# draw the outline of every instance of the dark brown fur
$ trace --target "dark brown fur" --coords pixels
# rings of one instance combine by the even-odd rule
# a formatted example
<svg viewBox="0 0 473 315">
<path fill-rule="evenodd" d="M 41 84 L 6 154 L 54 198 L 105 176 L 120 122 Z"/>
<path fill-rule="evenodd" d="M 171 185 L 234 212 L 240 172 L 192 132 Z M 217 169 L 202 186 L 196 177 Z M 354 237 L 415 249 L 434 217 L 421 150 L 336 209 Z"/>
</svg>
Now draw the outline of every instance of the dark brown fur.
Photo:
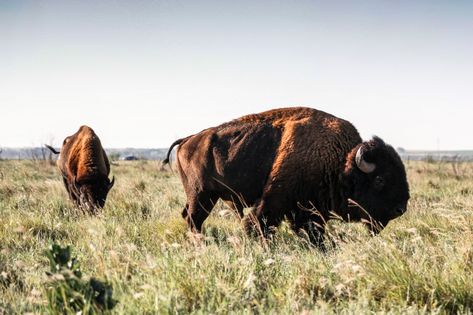
<svg viewBox="0 0 473 315">
<path fill-rule="evenodd" d="M 99 208 L 103 208 L 108 193 L 114 182 L 109 180 L 110 164 L 106 154 L 102 147 L 100 140 L 93 130 L 87 126 L 81 126 L 79 130 L 73 135 L 66 138 L 63 143 L 57 165 L 63 177 L 64 184 L 71 200 L 77 205 L 83 209 L 93 213 Z M 59 153 L 50 147 L 48 146 L 54 153 Z"/>
<path fill-rule="evenodd" d="M 258 114 L 248 115 L 216 127 L 206 129 L 197 134 L 178 140 L 171 146 L 168 156 L 173 146 L 179 145 L 177 153 L 177 165 L 187 197 L 187 203 L 182 214 L 191 229 L 198 232 L 217 200 L 221 199 L 234 206 L 241 218 L 244 206 L 255 207 L 250 215 L 244 219 L 245 227 L 250 231 L 261 229 L 264 235 L 273 228 L 277 227 L 284 218 L 288 219 L 296 231 L 304 230 L 309 233 L 314 241 L 319 242 L 324 230 L 324 225 L 333 212 L 345 219 L 356 221 L 373 217 L 375 222 L 383 225 L 405 211 L 409 196 L 404 167 L 397 153 L 379 138 L 363 143 L 355 127 L 347 121 L 315 109 L 298 107 L 277 109 Z M 378 164 L 374 173 L 366 174 L 358 169 L 354 160 L 356 152 L 361 145 L 367 161 Z M 348 205 L 349 198 L 358 202 L 368 213 Z M 373 189 L 374 181 L 381 182 L 380 177 L 385 178 L 385 187 Z"/>
</svg>

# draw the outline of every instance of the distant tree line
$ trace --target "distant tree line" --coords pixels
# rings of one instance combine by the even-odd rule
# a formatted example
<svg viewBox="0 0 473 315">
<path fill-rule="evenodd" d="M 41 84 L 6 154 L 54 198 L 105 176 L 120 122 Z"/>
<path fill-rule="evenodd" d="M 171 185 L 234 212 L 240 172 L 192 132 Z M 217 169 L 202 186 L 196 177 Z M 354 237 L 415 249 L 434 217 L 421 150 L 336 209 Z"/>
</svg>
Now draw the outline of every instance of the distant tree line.
<svg viewBox="0 0 473 315">
<path fill-rule="evenodd" d="M 42 160 L 55 160 L 57 157 L 49 150 L 43 146 L 41 147 L 13 148 L 0 148 L 0 159 L 13 159 Z M 137 159 L 152 160 L 161 160 L 165 158 L 168 149 L 145 149 L 133 148 L 115 149 L 105 149 L 110 159 L 114 161 L 133 156 Z"/>
</svg>

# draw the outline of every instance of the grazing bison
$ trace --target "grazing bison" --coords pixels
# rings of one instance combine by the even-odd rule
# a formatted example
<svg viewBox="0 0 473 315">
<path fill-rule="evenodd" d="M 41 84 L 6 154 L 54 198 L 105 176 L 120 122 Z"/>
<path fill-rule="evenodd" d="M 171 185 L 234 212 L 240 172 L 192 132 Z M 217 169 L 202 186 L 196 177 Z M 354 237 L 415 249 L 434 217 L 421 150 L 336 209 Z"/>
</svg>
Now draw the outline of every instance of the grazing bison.
<svg viewBox="0 0 473 315">
<path fill-rule="evenodd" d="M 265 236 L 287 217 L 295 231 L 305 230 L 314 242 L 320 245 L 325 223 L 333 213 L 347 221 L 365 221 L 373 231 L 377 231 L 391 220 L 406 212 L 409 190 L 403 163 L 394 149 L 377 137 L 363 143 L 358 132 L 350 122 L 321 111 L 309 108 L 298 107 L 277 109 L 242 117 L 219 126 L 206 129 L 196 134 L 176 141 L 171 145 L 164 163 L 168 163 L 173 146 L 179 145 L 176 156 L 178 168 L 187 198 L 187 203 L 182 213 L 192 231 L 199 232 L 203 223 L 219 198 L 232 204 L 242 218 L 244 206 L 254 206 L 253 211 L 243 220 L 247 231 L 261 231 Z"/>
<path fill-rule="evenodd" d="M 51 146 L 46 145 L 53 153 L 60 154 L 57 165 L 62 175 L 65 186 L 70 198 L 76 205 L 85 210 L 92 213 L 96 213 L 97 209 L 103 207 L 108 193 L 114 184 L 114 177 L 111 182 L 109 179 L 110 166 L 109 161 L 98 137 L 90 127 L 86 126 L 81 126 L 79 130 L 73 135 L 66 138 L 59 153 Z"/>
</svg>

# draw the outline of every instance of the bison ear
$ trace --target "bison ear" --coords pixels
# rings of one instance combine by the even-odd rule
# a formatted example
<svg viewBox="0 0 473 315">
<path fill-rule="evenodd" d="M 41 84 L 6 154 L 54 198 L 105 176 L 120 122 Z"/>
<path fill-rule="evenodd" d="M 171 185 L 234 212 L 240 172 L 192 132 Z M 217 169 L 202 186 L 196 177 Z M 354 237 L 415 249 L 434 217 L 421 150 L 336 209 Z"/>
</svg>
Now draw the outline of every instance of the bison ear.
<svg viewBox="0 0 473 315">
<path fill-rule="evenodd" d="M 377 136 L 373 136 L 373 139 L 369 142 L 372 147 L 378 148 L 386 146 L 385 142 L 381 138 Z"/>
</svg>

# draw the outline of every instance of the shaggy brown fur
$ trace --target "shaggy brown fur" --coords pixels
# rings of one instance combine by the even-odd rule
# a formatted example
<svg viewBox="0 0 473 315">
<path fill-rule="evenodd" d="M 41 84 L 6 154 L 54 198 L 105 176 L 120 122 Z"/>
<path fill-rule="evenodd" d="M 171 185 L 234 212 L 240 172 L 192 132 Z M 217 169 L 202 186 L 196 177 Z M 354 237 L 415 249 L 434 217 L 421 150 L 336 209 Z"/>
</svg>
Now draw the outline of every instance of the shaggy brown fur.
<svg viewBox="0 0 473 315">
<path fill-rule="evenodd" d="M 177 165 L 187 197 L 187 203 L 182 213 L 190 228 L 197 232 L 219 198 L 233 205 L 242 218 L 244 206 L 254 206 L 252 213 L 243 220 L 248 231 L 261 230 L 265 235 L 287 217 L 296 231 L 305 230 L 318 245 L 324 230 L 324 225 L 333 212 L 346 220 L 360 220 L 373 218 L 376 224 L 386 225 L 389 220 L 404 213 L 409 196 L 404 167 L 397 153 L 379 138 L 363 143 L 355 127 L 347 121 L 324 112 L 309 108 L 298 107 L 277 109 L 258 114 L 248 115 L 216 127 L 206 129 L 197 134 L 175 141 L 169 150 L 166 163 L 173 147 L 178 144 Z M 363 161 L 376 164 L 376 169 L 368 174 L 358 168 L 355 159 L 356 153 L 362 147 Z M 350 208 L 348 204 L 349 197 L 359 203 L 368 213 L 358 208 Z"/>
<path fill-rule="evenodd" d="M 87 126 L 81 126 L 79 130 L 73 135 L 66 138 L 63 143 L 57 165 L 63 177 L 64 184 L 72 201 L 77 205 L 90 212 L 95 213 L 97 209 L 103 207 L 108 193 L 114 183 L 114 180 L 110 181 L 108 177 L 110 172 L 110 164 L 106 154 L 102 147 L 100 140 L 93 130 Z M 47 146 L 53 153 L 59 153 L 52 148 Z"/>
</svg>

